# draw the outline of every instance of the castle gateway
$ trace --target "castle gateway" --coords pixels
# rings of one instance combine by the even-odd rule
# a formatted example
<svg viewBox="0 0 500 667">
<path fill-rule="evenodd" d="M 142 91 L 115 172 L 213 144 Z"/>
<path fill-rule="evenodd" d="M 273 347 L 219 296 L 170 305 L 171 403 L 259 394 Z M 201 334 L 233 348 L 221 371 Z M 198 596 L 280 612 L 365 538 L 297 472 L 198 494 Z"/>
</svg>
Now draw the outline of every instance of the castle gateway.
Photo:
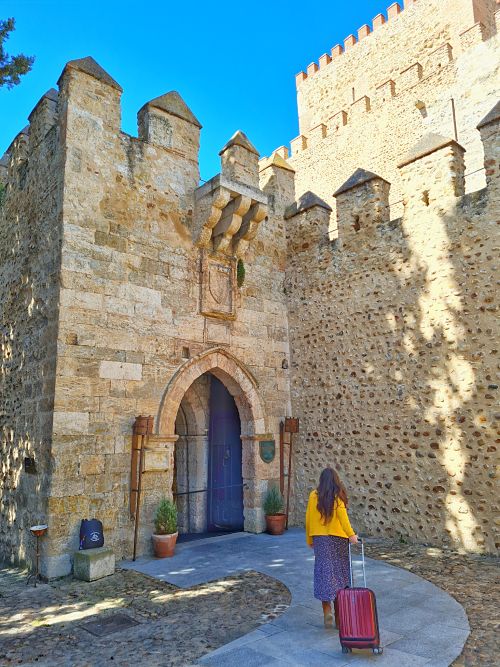
<svg viewBox="0 0 500 667">
<path fill-rule="evenodd" d="M 301 524 L 307 494 L 324 464 L 335 463 L 349 481 L 352 513 L 361 531 L 485 552 L 496 551 L 494 491 L 498 444 L 495 255 L 500 199 L 498 73 L 499 13 L 493 0 L 408 0 L 403 10 L 398 3 L 323 56 L 297 77 L 300 136 L 292 141 L 292 157 L 284 146 L 262 160 L 245 134 L 237 132 L 221 150 L 221 173 L 200 187 L 198 164 L 200 123 L 176 91 L 147 102 L 138 112 L 138 138 L 120 131 L 120 85 L 90 57 L 68 62 L 55 88 L 44 95 L 0 162 L 5 194 L 0 210 L 1 407 L 2 449 L 0 550 L 13 563 L 34 558 L 28 526 L 42 521 L 50 526 L 43 543 L 42 570 L 48 578 L 69 573 L 81 518 L 98 517 L 118 558 L 131 556 L 134 530 L 130 510 L 133 427 L 137 414 L 154 416 L 145 458 L 138 553 L 149 552 L 154 510 L 161 495 L 177 498 L 181 531 L 263 530 L 262 496 L 281 474 L 271 441 L 279 442 L 279 422 L 290 413 L 300 418 L 292 474 L 292 521 Z"/>
</svg>

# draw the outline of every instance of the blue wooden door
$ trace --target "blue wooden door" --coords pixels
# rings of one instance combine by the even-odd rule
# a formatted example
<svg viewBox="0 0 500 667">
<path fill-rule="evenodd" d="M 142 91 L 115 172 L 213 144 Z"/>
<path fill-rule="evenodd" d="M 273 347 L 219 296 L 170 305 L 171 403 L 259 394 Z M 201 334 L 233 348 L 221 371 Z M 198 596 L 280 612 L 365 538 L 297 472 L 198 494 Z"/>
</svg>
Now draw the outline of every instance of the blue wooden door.
<svg viewBox="0 0 500 667">
<path fill-rule="evenodd" d="M 241 430 L 239 414 L 234 400 L 222 382 L 212 375 L 211 382 L 210 405 L 209 453 L 208 498 L 208 530 L 243 530 L 242 445 L 240 436 Z"/>
</svg>

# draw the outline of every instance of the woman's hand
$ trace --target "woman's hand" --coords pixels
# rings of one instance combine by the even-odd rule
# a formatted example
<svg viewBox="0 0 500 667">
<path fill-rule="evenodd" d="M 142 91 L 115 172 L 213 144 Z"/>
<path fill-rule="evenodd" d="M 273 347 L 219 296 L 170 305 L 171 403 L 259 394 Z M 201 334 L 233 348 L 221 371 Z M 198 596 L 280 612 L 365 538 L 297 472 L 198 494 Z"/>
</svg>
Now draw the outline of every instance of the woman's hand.
<svg viewBox="0 0 500 667">
<path fill-rule="evenodd" d="M 358 544 L 358 536 L 355 534 L 348 538 L 350 543 L 353 544 Z"/>
<path fill-rule="evenodd" d="M 312 549 L 313 549 L 313 544 L 308 544 L 308 547 Z"/>
</svg>

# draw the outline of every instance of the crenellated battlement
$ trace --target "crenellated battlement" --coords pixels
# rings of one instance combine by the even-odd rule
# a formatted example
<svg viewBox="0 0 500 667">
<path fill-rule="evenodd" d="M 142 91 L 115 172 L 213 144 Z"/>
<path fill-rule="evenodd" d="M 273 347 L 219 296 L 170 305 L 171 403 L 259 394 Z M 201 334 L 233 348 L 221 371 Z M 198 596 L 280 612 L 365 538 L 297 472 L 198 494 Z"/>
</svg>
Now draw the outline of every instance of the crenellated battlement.
<svg viewBox="0 0 500 667">
<path fill-rule="evenodd" d="M 410 91 L 418 95 L 418 84 L 437 74 L 441 74 L 447 66 L 454 66 L 453 49 L 450 43 L 446 42 L 424 57 L 421 62 L 415 62 L 408 65 L 392 78 L 376 84 L 365 95 L 353 100 L 343 108 L 336 111 L 322 122 L 312 127 L 297 138 L 291 140 L 292 152 L 294 156 L 312 146 L 317 144 L 318 139 L 339 134 L 346 127 L 372 111 L 377 111 L 397 98 L 406 97 Z"/>
<path fill-rule="evenodd" d="M 341 112 L 346 113 L 348 123 L 397 97 L 401 99 L 412 92 L 413 87 L 433 76 L 438 76 L 454 67 L 458 69 L 466 55 L 497 36 L 500 23 L 500 11 L 496 0 L 413 0 L 404 4 L 393 3 L 384 14 L 376 16 L 371 26 L 365 24 L 356 34 L 349 35 L 342 45 L 338 44 L 296 76 L 300 135 L 306 139 L 291 143 L 297 150 L 304 150 L 311 145 L 309 133 L 321 123 L 327 127 L 326 136 L 331 133 L 329 120 Z M 444 80 L 436 83 L 437 90 L 447 86 Z"/>
<path fill-rule="evenodd" d="M 180 172 L 187 176 L 184 187 L 193 190 L 199 183 L 198 162 L 199 140 L 201 125 L 177 92 L 173 91 L 145 103 L 138 112 L 138 138 L 122 133 L 120 101 L 122 88 L 92 57 L 67 62 L 58 81 L 58 90 L 50 89 L 36 104 L 29 116 L 29 125 L 18 134 L 10 145 L 1 161 L 0 177 L 6 183 L 16 179 L 16 175 L 22 165 L 40 152 L 41 145 L 55 126 L 61 124 L 65 127 L 61 140 L 67 148 L 71 166 L 81 163 L 83 152 L 95 150 L 101 141 L 109 148 L 111 140 L 131 146 L 127 149 L 129 156 L 133 154 L 144 163 L 153 157 L 146 147 L 153 147 L 170 155 L 170 160 L 176 162 Z M 129 159 L 128 168 L 133 170 L 134 166 Z M 75 141 L 75 133 L 80 136 Z"/>
<path fill-rule="evenodd" d="M 322 70 L 331 63 L 354 47 L 357 43 L 362 41 L 371 35 L 387 23 L 387 21 L 391 21 L 398 17 L 402 11 L 400 4 L 397 1 L 388 7 L 387 12 L 387 20 L 385 15 L 381 13 L 376 16 L 372 21 L 372 25 L 365 24 L 358 29 L 357 35 L 351 34 L 344 39 L 343 44 L 337 44 L 332 47 L 330 54 L 324 54 L 319 58 L 318 65 L 314 62 L 308 65 L 306 72 L 302 71 L 296 75 L 296 80 L 297 88 L 309 77 Z M 404 8 L 406 9 L 415 4 L 418 0 L 404 0 Z"/>
<path fill-rule="evenodd" d="M 298 76 L 297 97 L 300 135 L 291 140 L 291 164 L 296 170 L 297 194 L 310 189 L 313 182 L 317 194 L 335 208 L 333 193 L 359 166 L 378 174 L 392 184 L 390 198 L 391 217 L 402 215 L 403 186 L 397 166 L 409 149 L 429 133 L 455 137 L 465 148 L 465 177 L 467 193 L 481 189 L 486 184 L 483 166 L 483 147 L 475 126 L 499 98 L 497 66 L 500 44 L 500 4 L 493 0 L 416 0 L 405 5 L 394 3 L 385 14 L 377 16 L 372 24 L 363 26 L 357 37 L 351 36 Z"/>
<path fill-rule="evenodd" d="M 267 197 L 259 188 L 259 153 L 241 131 L 236 132 L 220 152 L 222 172 L 203 186 L 199 186 L 199 152 L 201 124 L 177 92 L 172 91 L 146 102 L 138 111 L 138 138 L 121 132 L 121 87 L 91 56 L 67 63 L 58 81 L 59 91 L 51 89 L 39 101 L 29 116 L 30 125 L 17 137 L 0 163 L 0 179 L 6 186 L 6 197 L 9 203 L 19 199 L 29 199 L 30 186 L 35 183 L 40 163 L 49 156 L 50 167 L 64 175 L 64 194 L 76 216 L 83 214 L 79 202 L 94 198 L 96 207 L 105 211 L 105 217 L 114 215 L 116 206 L 123 207 L 123 201 L 128 200 L 126 217 L 141 220 L 143 208 L 160 208 L 164 219 L 181 219 L 194 247 L 242 258 L 267 214 Z M 105 228 L 96 231 L 96 244 L 127 249 L 129 241 L 123 233 Z M 281 157 L 277 167 L 292 170 Z M 46 150 L 45 141 L 51 135 L 51 152 Z M 57 126 L 59 133 L 51 133 Z"/>
<path fill-rule="evenodd" d="M 371 25 L 365 24 L 344 39 L 342 44 L 337 44 L 333 46 L 330 52 L 322 55 L 317 62 L 310 63 L 304 71 L 299 72 L 296 76 L 297 89 L 308 79 L 323 71 L 329 66 L 335 67 L 338 63 L 340 56 L 352 56 L 352 49 L 364 42 L 364 47 L 368 45 L 367 39 L 372 41 L 377 39 L 381 30 L 386 31 L 391 28 L 395 20 L 403 21 L 403 25 L 399 26 L 399 30 L 406 31 L 407 13 L 410 20 L 415 11 L 426 12 L 433 11 L 428 2 L 436 2 L 436 0 L 404 0 L 404 8 L 400 2 L 395 2 L 388 7 L 385 14 L 381 13 L 373 18 Z M 451 22 L 457 43 L 464 49 L 470 48 L 474 43 L 488 38 L 495 31 L 492 13 L 496 0 L 457 0 L 458 6 L 449 9 L 455 9 L 454 15 L 457 20 Z M 459 5 L 465 2 L 469 3 L 468 11 L 461 13 Z M 439 4 L 446 5 L 449 0 L 444 0 Z M 353 79 L 357 73 L 353 71 Z"/>
<path fill-rule="evenodd" d="M 451 215 L 465 196 L 465 149 L 454 138 L 428 133 L 409 150 L 397 165 L 401 178 L 404 209 L 403 220 L 410 221 L 420 220 L 429 215 L 440 216 Z M 315 245 L 322 246 L 330 230 L 337 242 L 336 248 L 358 249 L 376 233 L 376 227 L 391 222 L 390 203 L 391 183 L 379 175 L 359 166 L 333 194 L 336 206 L 335 223 L 332 228 L 328 219 L 323 220 L 319 228 L 302 230 L 299 239 L 308 238 L 307 252 L 316 252 Z M 500 101 L 476 126 L 483 145 L 487 187 L 470 206 L 470 213 L 482 214 L 486 200 L 494 207 L 499 195 L 498 149 L 500 137 Z M 321 202 L 328 211 L 333 210 L 313 192 L 306 192 L 288 211 L 284 218 L 292 218 L 304 207 L 299 204 L 304 201 Z M 293 252 L 300 252 L 300 246 L 293 245 Z"/>
<path fill-rule="evenodd" d="M 358 514 L 371 534 L 387 535 L 393 525 L 409 536 L 428 534 L 437 542 L 462 543 L 466 549 L 496 553 L 499 545 L 493 529 L 498 508 L 491 494 L 493 458 L 497 455 L 495 413 L 497 384 L 487 384 L 497 368 L 498 354 L 493 338 L 498 314 L 496 236 L 493 230 L 499 211 L 500 104 L 491 103 L 482 112 L 468 108 L 467 125 L 483 148 L 488 187 L 464 195 L 464 179 L 469 149 L 449 133 L 425 132 L 418 139 L 403 113 L 377 127 L 374 121 L 358 127 L 360 142 L 349 132 L 349 143 L 324 141 L 294 161 L 301 194 L 316 206 L 302 212 L 301 196 L 286 225 L 290 253 L 285 288 L 289 301 L 290 337 L 293 354 L 292 404 L 301 424 L 300 448 L 304 470 L 296 485 L 304 499 L 296 515 L 300 522 L 312 480 L 333 457 L 364 494 Z M 485 47 L 474 60 L 484 87 L 478 94 L 473 75 L 463 82 L 476 105 L 485 102 L 484 74 L 489 49 Z M 403 199 L 404 209 L 394 216 L 389 209 L 391 198 Z M 377 130 L 385 131 L 386 144 L 378 143 Z M 335 190 L 332 215 L 325 207 Z M 375 461 L 376 473 L 370 481 L 370 461 Z M 420 110 L 413 108 L 418 131 Z M 469 134 L 458 126 L 469 146 Z M 398 122 L 403 133 L 394 136 Z M 373 165 L 380 154 L 380 169 Z"/>
</svg>

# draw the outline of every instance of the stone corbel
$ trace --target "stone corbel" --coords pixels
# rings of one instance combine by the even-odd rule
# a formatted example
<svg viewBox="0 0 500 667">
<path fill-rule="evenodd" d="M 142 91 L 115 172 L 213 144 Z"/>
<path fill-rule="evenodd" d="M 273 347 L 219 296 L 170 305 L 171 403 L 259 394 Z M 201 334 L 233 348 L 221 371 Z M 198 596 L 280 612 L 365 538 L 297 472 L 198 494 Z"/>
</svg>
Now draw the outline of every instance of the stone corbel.
<svg viewBox="0 0 500 667">
<path fill-rule="evenodd" d="M 242 223 L 243 217 L 248 211 L 252 204 L 251 198 L 246 196 L 240 195 L 229 203 L 224 210 L 222 215 L 219 221 L 213 230 L 214 248 L 215 252 L 226 252 L 229 248 L 233 237 L 238 231 Z"/>
<path fill-rule="evenodd" d="M 249 211 L 244 217 L 241 225 L 233 240 L 235 255 L 239 258 L 243 256 L 248 248 L 249 242 L 255 238 L 260 224 L 265 218 L 267 214 L 267 205 L 259 202 L 253 204 Z"/>
<path fill-rule="evenodd" d="M 222 187 L 218 187 L 196 202 L 196 212 L 195 221 L 197 225 L 197 244 L 199 247 L 206 248 L 210 246 L 212 235 L 212 231 L 219 221 L 223 210 L 231 199 L 231 195 L 230 191 Z"/>
<path fill-rule="evenodd" d="M 249 243 L 256 235 L 260 222 L 265 219 L 267 212 L 267 196 L 259 189 L 245 184 L 229 180 L 224 175 L 220 174 L 196 190 L 195 196 L 195 210 L 194 214 L 195 236 L 195 241 L 198 246 L 222 254 L 241 257 L 247 249 Z"/>
</svg>

